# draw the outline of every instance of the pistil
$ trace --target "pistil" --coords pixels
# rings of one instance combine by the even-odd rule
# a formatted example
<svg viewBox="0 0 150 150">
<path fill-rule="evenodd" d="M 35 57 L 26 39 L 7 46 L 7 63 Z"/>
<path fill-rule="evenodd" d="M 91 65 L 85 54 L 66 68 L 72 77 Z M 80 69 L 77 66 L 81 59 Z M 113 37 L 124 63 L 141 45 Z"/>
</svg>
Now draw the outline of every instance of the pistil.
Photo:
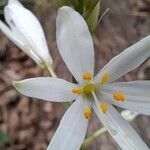
<svg viewBox="0 0 150 150">
<path fill-rule="evenodd" d="M 90 82 L 91 83 L 87 83 L 83 88 L 83 93 L 87 96 L 91 96 L 92 95 L 92 91 L 95 91 L 96 85 L 94 83 Z"/>
</svg>

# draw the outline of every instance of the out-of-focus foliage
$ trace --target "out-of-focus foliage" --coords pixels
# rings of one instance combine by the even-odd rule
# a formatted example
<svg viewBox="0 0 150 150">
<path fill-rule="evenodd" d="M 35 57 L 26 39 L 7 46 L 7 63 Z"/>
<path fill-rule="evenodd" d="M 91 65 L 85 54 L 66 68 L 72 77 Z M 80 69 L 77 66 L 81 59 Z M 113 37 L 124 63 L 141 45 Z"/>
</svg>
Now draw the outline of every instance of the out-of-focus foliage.
<svg viewBox="0 0 150 150">
<path fill-rule="evenodd" d="M 4 133 L 5 132 L 0 132 L 0 146 L 2 146 L 9 141 L 9 137 L 8 134 Z"/>
<path fill-rule="evenodd" d="M 0 3 L 0 15 L 3 14 L 3 9 L 5 5 L 6 5 L 8 0 L 1 0 Z"/>
<path fill-rule="evenodd" d="M 2 7 L 6 5 L 8 0 L 1 0 L 0 3 L 0 7 Z"/>
<path fill-rule="evenodd" d="M 85 0 L 85 7 L 83 16 L 85 19 L 89 27 L 90 32 L 93 33 L 98 23 L 100 10 L 100 0 L 92 0 L 94 1 L 89 0 Z"/>
</svg>

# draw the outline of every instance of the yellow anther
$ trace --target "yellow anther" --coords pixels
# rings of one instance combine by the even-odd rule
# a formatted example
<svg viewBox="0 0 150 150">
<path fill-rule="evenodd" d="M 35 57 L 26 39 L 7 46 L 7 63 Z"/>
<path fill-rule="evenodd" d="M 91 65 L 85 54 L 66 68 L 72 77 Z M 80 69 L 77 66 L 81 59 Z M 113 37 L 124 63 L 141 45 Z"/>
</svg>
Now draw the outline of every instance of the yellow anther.
<svg viewBox="0 0 150 150">
<path fill-rule="evenodd" d="M 72 92 L 75 94 L 81 94 L 82 92 L 82 88 L 75 88 L 71 90 L 73 91 Z"/>
<path fill-rule="evenodd" d="M 126 96 L 125 95 L 123 92 L 117 92 L 113 93 L 113 98 L 118 101 L 124 101 Z"/>
<path fill-rule="evenodd" d="M 103 102 L 103 103 L 100 104 L 100 107 L 103 113 L 105 113 L 107 110 L 107 104 Z"/>
<path fill-rule="evenodd" d="M 92 79 L 92 74 L 88 72 L 87 72 L 83 74 L 83 78 L 84 80 L 88 80 L 88 81 Z"/>
<path fill-rule="evenodd" d="M 90 107 L 86 107 L 84 110 L 84 113 L 83 111 L 85 119 L 89 119 L 92 113 L 92 112 Z"/>
<path fill-rule="evenodd" d="M 108 83 L 110 78 L 109 74 L 107 73 L 105 73 L 102 77 L 101 81 L 100 79 L 100 84 L 103 85 Z"/>
</svg>

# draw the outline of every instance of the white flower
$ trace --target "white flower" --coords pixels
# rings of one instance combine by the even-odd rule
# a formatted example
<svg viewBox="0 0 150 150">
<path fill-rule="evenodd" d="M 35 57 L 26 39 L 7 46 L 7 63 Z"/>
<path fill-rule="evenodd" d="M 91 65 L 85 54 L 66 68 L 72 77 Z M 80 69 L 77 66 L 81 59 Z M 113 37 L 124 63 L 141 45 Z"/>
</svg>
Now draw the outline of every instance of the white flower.
<svg viewBox="0 0 150 150">
<path fill-rule="evenodd" d="M 124 119 L 125 117 L 125 120 L 128 120 L 130 122 L 134 120 L 139 114 L 137 112 L 133 112 L 128 110 L 123 110 L 122 112 L 121 110 L 121 115 Z"/>
<path fill-rule="evenodd" d="M 85 137 L 88 124 L 93 108 L 101 122 L 102 122 L 112 136 L 122 149 L 127 150 L 146 150 L 150 149 L 146 145 L 134 130 L 121 116 L 115 109 L 112 104 L 117 106 L 144 114 L 150 115 L 150 103 L 149 99 L 150 95 L 150 81 L 139 81 L 127 82 L 111 83 L 129 71 L 133 70 L 145 61 L 150 55 L 150 36 L 147 37 L 130 47 L 114 58 L 93 78 L 94 68 L 94 53 L 93 42 L 86 23 L 80 15 L 70 7 L 64 6 L 58 10 L 58 14 L 56 22 L 56 35 L 59 51 L 64 61 L 72 74 L 78 82 L 78 84 L 74 84 L 61 79 L 46 77 L 35 78 L 19 81 L 15 81 L 13 84 L 18 91 L 24 95 L 32 97 L 39 98 L 50 101 L 61 102 L 76 100 L 70 107 L 64 115 L 56 132 L 48 147 L 48 150 L 78 150 L 80 147 Z"/>
<path fill-rule="evenodd" d="M 5 6 L 4 10 L 4 14 L 6 21 L 9 26 L 8 26 L 5 24 L 0 20 L 0 30 L 13 42 L 29 56 L 38 64 L 41 66 L 42 66 L 44 62 L 47 66 L 48 66 L 52 64 L 52 59 L 49 53 L 48 48 L 43 30 L 39 22 L 32 12 L 23 7 L 23 6 L 19 1 L 15 0 L 9 0 L 8 4 Z"/>
</svg>

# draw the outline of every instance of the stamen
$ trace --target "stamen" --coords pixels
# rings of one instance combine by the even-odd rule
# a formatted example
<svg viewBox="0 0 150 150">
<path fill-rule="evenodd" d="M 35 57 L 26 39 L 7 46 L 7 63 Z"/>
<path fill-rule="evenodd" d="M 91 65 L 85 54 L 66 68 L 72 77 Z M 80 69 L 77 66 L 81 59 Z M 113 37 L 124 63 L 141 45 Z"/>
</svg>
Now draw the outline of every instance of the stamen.
<svg viewBox="0 0 150 150">
<path fill-rule="evenodd" d="M 105 113 L 107 110 L 107 104 L 103 102 L 103 103 L 100 104 L 100 107 L 103 113 Z"/>
<path fill-rule="evenodd" d="M 100 82 L 101 85 L 107 84 L 109 81 L 110 77 L 108 73 L 105 73 L 102 77 L 101 81 Z"/>
<path fill-rule="evenodd" d="M 125 95 L 123 92 L 117 92 L 113 93 L 113 98 L 118 101 L 124 101 L 126 96 Z"/>
<path fill-rule="evenodd" d="M 87 72 L 83 74 L 83 78 L 84 80 L 88 80 L 88 81 L 92 79 L 92 74 L 88 72 Z"/>
<path fill-rule="evenodd" d="M 85 119 L 89 119 L 92 113 L 91 108 L 90 107 L 86 107 L 84 110 L 84 115 Z"/>
<path fill-rule="evenodd" d="M 81 94 L 82 92 L 82 88 L 75 88 L 71 90 L 73 91 L 72 92 L 75 94 Z"/>
</svg>

